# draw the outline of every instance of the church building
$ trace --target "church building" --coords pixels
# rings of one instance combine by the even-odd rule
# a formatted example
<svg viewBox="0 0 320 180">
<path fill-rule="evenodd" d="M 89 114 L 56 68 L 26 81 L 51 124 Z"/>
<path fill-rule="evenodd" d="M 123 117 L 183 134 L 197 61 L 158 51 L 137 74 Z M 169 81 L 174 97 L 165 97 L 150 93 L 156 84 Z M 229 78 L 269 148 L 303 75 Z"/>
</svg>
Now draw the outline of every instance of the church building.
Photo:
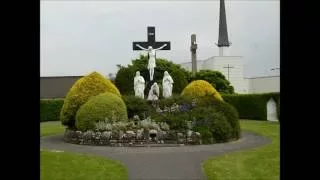
<svg viewBox="0 0 320 180">
<path fill-rule="evenodd" d="M 233 55 L 229 52 L 229 47 L 231 46 L 231 42 L 229 42 L 228 36 L 226 16 L 225 5 L 224 0 L 220 0 L 220 5 L 219 28 L 219 32 L 218 43 L 216 44 L 219 49 L 219 55 L 211 57 L 205 60 L 196 60 L 196 48 L 197 50 L 196 38 L 194 34 L 191 37 L 191 46 L 192 62 L 181 63 L 180 65 L 187 70 L 194 72 L 201 70 L 207 70 L 205 69 L 211 70 L 220 71 L 229 81 L 234 88 L 235 92 L 238 93 L 244 94 L 248 93 L 248 80 L 244 78 L 243 67 L 243 56 Z"/>
</svg>

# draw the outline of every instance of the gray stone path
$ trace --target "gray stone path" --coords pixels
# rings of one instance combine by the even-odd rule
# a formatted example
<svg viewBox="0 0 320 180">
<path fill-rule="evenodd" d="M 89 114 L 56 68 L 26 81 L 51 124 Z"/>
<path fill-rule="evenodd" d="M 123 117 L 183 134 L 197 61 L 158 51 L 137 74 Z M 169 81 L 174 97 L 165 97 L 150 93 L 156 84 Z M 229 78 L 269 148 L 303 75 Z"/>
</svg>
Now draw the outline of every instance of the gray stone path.
<svg viewBox="0 0 320 180">
<path fill-rule="evenodd" d="M 41 148 L 67 151 L 97 155 L 120 161 L 128 168 L 129 180 L 163 180 L 167 179 L 174 180 L 191 180 L 206 179 L 201 169 L 201 163 L 210 157 L 244 149 L 247 149 L 271 143 L 272 141 L 261 136 L 251 133 L 243 133 L 240 140 L 233 142 L 209 145 L 186 146 L 176 147 L 119 147 L 97 146 L 90 146 L 70 144 L 63 142 L 63 135 L 58 135 L 43 137 L 41 139 Z"/>
</svg>

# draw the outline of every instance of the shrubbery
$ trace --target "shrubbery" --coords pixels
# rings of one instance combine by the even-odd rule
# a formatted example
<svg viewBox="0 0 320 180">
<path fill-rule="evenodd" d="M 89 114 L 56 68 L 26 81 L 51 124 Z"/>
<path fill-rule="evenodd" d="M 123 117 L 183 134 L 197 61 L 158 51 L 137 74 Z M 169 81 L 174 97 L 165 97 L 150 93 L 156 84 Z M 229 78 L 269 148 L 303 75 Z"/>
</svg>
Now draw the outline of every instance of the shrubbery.
<svg viewBox="0 0 320 180">
<path fill-rule="evenodd" d="M 218 92 L 225 94 L 233 94 L 234 92 L 234 88 L 221 72 L 217 71 L 209 70 L 200 70 L 191 78 L 192 82 L 194 80 L 204 80 L 211 84 Z"/>
<path fill-rule="evenodd" d="M 216 100 L 210 97 L 204 96 L 205 97 L 201 97 L 197 98 L 197 104 L 204 107 L 213 107 L 213 112 L 216 113 L 221 113 L 225 116 L 231 127 L 231 133 L 232 137 L 236 138 L 240 138 L 240 129 L 239 116 L 237 110 L 231 105 L 225 102 Z"/>
<path fill-rule="evenodd" d="M 120 90 L 121 94 L 132 95 L 134 94 L 134 88 L 133 90 L 134 84 L 134 82 L 133 81 L 135 76 L 135 72 L 133 68 L 122 67 L 121 66 L 116 75 L 115 82 L 116 85 L 119 90 Z"/>
<path fill-rule="evenodd" d="M 64 100 L 62 99 L 40 99 L 40 122 L 49 121 L 55 121 L 59 120 L 60 111 L 62 106 L 63 106 Z"/>
<path fill-rule="evenodd" d="M 267 118 L 267 102 L 271 99 L 269 98 L 274 98 L 278 105 L 277 109 L 280 110 L 278 102 L 280 99 L 280 93 L 264 93 L 262 94 L 254 94 L 224 95 L 223 96 L 224 101 L 230 104 L 235 107 L 239 114 L 239 117 L 242 119 L 264 120 L 268 119 Z M 279 115 L 280 111 L 278 111 Z"/>
<path fill-rule="evenodd" d="M 89 99 L 89 101 L 85 103 L 85 104 L 81 106 L 76 115 L 76 128 L 83 131 L 86 130 L 90 130 L 95 128 L 95 123 L 101 121 L 105 121 L 106 119 L 112 121 L 112 120 L 117 121 L 125 121 L 128 119 L 127 116 L 127 111 L 126 106 L 122 99 L 118 96 L 112 93 L 107 92 L 96 96 Z"/>
<path fill-rule="evenodd" d="M 222 101 L 223 100 L 221 96 L 217 90 L 209 83 L 203 80 L 197 80 L 190 83 L 190 84 L 185 87 L 181 94 L 181 96 L 197 97 L 206 96 L 211 96 L 217 99 Z"/>
<path fill-rule="evenodd" d="M 171 129 L 182 131 L 188 130 L 188 122 L 192 122 L 192 130 L 198 131 L 199 129 L 205 133 L 205 136 L 202 136 L 202 140 L 207 143 L 218 142 L 224 142 L 233 139 L 240 139 L 240 128 L 238 115 L 236 110 L 230 105 L 222 101 L 216 99 L 211 96 L 201 96 L 196 98 L 184 97 L 179 97 L 175 96 L 170 98 L 158 101 L 157 107 L 153 109 L 158 109 L 158 111 L 153 111 L 152 118 L 159 122 L 165 122 L 170 125 Z"/>
<path fill-rule="evenodd" d="M 136 115 L 137 115 L 141 118 L 145 118 L 148 116 L 149 106 L 146 100 L 140 98 L 135 96 L 123 96 L 123 99 L 126 105 L 127 109 L 128 118 L 132 118 Z"/>
<path fill-rule="evenodd" d="M 193 130 L 200 133 L 201 135 L 202 144 L 210 144 L 214 143 L 214 141 L 212 133 L 209 127 L 205 126 L 196 126 Z"/>
<path fill-rule="evenodd" d="M 219 112 L 214 112 L 217 111 L 213 106 L 208 106 L 210 107 L 197 107 L 191 111 L 190 115 L 193 120 L 193 129 L 197 130 L 200 127 L 206 127 L 210 130 L 214 142 L 225 142 L 231 139 L 237 139 L 240 137 L 236 137 L 232 135 L 233 129 L 230 124 L 230 123 L 227 118 L 223 113 Z"/>
<path fill-rule="evenodd" d="M 176 69 L 171 72 L 171 76 L 172 76 L 174 82 L 173 87 L 173 93 L 175 93 L 180 94 L 185 87 L 186 87 L 188 83 L 187 78 L 186 78 L 184 73 L 180 69 Z"/>
<path fill-rule="evenodd" d="M 120 97 L 120 93 L 114 84 L 109 80 L 104 77 L 100 74 L 96 72 L 94 72 L 86 76 L 85 76 L 78 80 L 72 87 L 64 100 L 64 102 L 60 115 L 60 119 L 63 125 L 65 125 L 69 127 L 74 127 L 75 123 L 75 116 L 78 109 L 92 97 L 100 94 L 106 92 L 110 92 L 115 94 Z"/>
</svg>

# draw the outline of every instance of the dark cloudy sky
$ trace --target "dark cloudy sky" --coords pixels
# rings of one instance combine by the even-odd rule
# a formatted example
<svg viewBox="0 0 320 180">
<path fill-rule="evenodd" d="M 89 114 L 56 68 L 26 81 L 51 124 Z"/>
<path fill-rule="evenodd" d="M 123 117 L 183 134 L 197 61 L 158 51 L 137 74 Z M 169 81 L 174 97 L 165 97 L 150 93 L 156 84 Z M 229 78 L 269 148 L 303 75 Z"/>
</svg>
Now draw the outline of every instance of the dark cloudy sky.
<svg viewBox="0 0 320 180">
<path fill-rule="evenodd" d="M 190 36 L 193 32 L 197 35 L 198 51 L 198 59 L 201 60 L 218 55 L 218 48 L 214 45 L 218 40 L 219 0 L 197 1 L 154 1 L 150 2 L 144 1 L 81 1 L 71 0 L 67 1 L 53 0 L 41 0 L 41 76 L 63 76 L 84 75 L 93 71 L 97 71 L 105 75 L 109 73 L 115 73 L 117 69 L 116 64 L 127 65 L 142 52 L 133 52 L 132 47 L 132 41 L 147 41 L 147 26 L 156 26 L 156 41 L 171 41 L 171 51 L 162 51 L 157 53 L 158 57 L 166 58 L 176 63 L 190 61 Z M 229 51 L 231 55 L 244 56 L 245 77 L 274 75 L 279 73 L 269 69 L 279 67 L 280 61 L 280 34 L 280 19 L 279 0 L 251 0 L 247 1 L 235 0 L 226 0 L 226 8 L 229 39 L 232 43 Z"/>
</svg>

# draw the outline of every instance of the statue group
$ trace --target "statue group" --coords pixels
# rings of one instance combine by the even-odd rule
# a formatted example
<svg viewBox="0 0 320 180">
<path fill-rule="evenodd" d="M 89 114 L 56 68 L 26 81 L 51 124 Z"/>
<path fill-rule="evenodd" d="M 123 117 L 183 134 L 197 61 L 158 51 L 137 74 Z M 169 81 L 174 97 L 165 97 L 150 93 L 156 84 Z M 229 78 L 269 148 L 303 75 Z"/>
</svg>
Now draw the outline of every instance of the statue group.
<svg viewBox="0 0 320 180">
<path fill-rule="evenodd" d="M 172 96 L 173 83 L 174 83 L 173 79 L 167 71 L 166 72 L 165 70 L 164 75 L 162 82 L 162 86 L 163 90 L 162 89 L 162 94 L 164 98 L 168 98 Z M 134 80 L 134 86 L 135 96 L 139 97 L 143 99 L 144 99 L 145 81 L 143 77 L 141 76 L 139 71 L 137 71 Z M 157 83 L 156 82 L 151 86 L 147 99 L 150 100 L 157 100 L 159 99 L 160 91 L 159 92 L 160 89 Z"/>
<path fill-rule="evenodd" d="M 156 51 L 161 50 L 170 50 L 170 43 L 169 41 L 159 42 L 155 41 L 155 27 L 148 27 L 148 41 L 146 42 L 133 42 L 133 50 L 140 50 L 147 51 L 148 53 L 148 65 L 147 67 L 149 71 L 150 78 L 150 82 L 154 81 L 153 80 L 154 74 L 154 70 L 156 67 Z M 140 97 L 144 99 L 144 92 L 146 85 L 146 83 L 143 77 L 141 76 L 139 71 L 137 71 L 134 80 L 134 86 L 135 96 Z M 162 83 L 163 93 L 163 97 L 166 98 L 171 97 L 172 94 L 173 84 L 174 83 L 172 78 L 167 71 L 165 71 Z M 159 93 L 159 88 L 158 83 L 154 82 L 151 87 L 147 98 L 149 100 L 158 100 L 160 92 Z"/>
</svg>

